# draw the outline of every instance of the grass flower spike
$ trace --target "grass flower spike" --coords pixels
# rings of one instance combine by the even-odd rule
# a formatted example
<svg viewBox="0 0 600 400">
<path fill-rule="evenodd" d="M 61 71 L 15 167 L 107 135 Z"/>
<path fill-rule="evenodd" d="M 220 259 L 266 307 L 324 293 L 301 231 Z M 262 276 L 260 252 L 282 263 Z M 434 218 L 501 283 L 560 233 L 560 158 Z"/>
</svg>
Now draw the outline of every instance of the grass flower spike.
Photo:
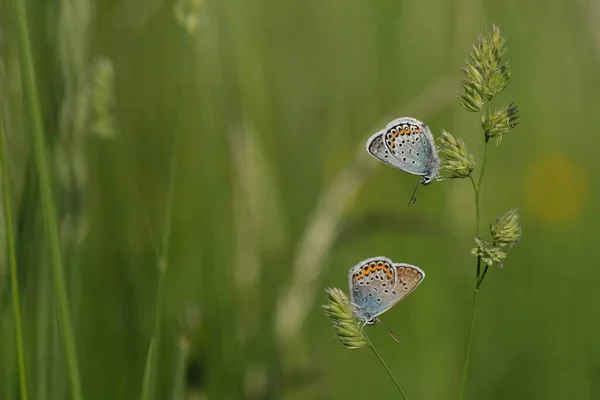
<svg viewBox="0 0 600 400">
<path fill-rule="evenodd" d="M 497 138 L 497 144 L 500 144 L 503 135 L 509 132 L 510 130 L 518 125 L 519 112 L 517 107 L 512 102 L 510 105 L 501 107 L 501 108 L 494 110 L 488 110 L 487 113 L 482 113 L 481 118 L 482 125 L 487 141 L 491 138 Z"/>
<path fill-rule="evenodd" d="M 497 94 L 503 91 L 509 83 L 510 73 L 507 61 L 503 62 L 502 58 L 506 51 L 504 46 L 505 42 L 497 26 L 493 26 L 492 32 L 480 35 L 478 42 L 473 48 L 472 52 L 467 60 L 465 68 L 463 70 L 466 76 L 464 83 L 472 90 L 477 92 L 490 100 Z"/>
<path fill-rule="evenodd" d="M 480 112 L 482 109 L 484 104 L 484 100 L 482 95 L 472 83 L 471 81 L 467 80 L 463 80 L 462 85 L 463 89 L 463 93 L 460 94 L 459 97 L 460 104 L 468 111 L 475 112 Z"/>
<path fill-rule="evenodd" d="M 502 246 L 498 246 L 487 242 L 479 238 L 475 238 L 476 247 L 472 249 L 471 253 L 476 256 L 480 258 L 483 263 L 490 266 L 495 262 L 499 267 L 503 267 L 503 263 L 507 256 L 507 254 L 502 250 Z"/>
<path fill-rule="evenodd" d="M 106 139 L 113 138 L 115 134 L 115 122 L 113 114 L 113 110 L 115 105 L 115 95 L 114 91 L 115 77 L 114 67 L 112 61 L 105 57 L 100 57 L 95 62 L 92 69 L 90 100 L 93 120 L 91 126 L 92 131 L 99 136 Z"/>
<path fill-rule="evenodd" d="M 463 140 L 459 138 L 455 138 L 446 131 L 442 131 L 438 153 L 440 157 L 440 175 L 442 179 L 449 178 L 466 178 L 470 176 L 475 168 L 475 165 L 472 154 L 468 154 L 466 146 Z"/>
<path fill-rule="evenodd" d="M 495 243 L 496 244 L 502 247 L 506 246 L 511 247 L 515 247 L 521 237 L 521 228 L 518 222 L 519 218 L 518 211 L 516 208 L 509 211 L 504 215 L 497 218 L 495 222 L 490 224 L 490 231 Z"/>
<path fill-rule="evenodd" d="M 343 347 L 350 349 L 358 349 L 364 347 L 368 344 L 359 324 L 353 313 L 349 300 L 345 293 L 340 288 L 327 288 L 326 292 L 329 304 L 323 305 L 325 312 L 331 319 L 333 324 L 335 337 L 339 340 Z"/>
</svg>

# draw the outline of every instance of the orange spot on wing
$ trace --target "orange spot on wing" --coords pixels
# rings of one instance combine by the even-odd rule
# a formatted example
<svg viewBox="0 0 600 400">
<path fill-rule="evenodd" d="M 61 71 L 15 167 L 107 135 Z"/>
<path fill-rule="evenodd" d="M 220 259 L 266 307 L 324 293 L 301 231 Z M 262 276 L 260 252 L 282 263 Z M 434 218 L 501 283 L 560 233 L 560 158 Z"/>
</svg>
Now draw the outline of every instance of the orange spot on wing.
<svg viewBox="0 0 600 400">
<path fill-rule="evenodd" d="M 376 270 L 381 270 L 383 269 L 383 265 L 382 263 L 378 263 L 376 268 L 378 269 Z"/>
<path fill-rule="evenodd" d="M 391 279 L 389 280 L 393 279 L 393 274 L 390 272 L 388 272 L 387 275 L 388 279 Z"/>
</svg>

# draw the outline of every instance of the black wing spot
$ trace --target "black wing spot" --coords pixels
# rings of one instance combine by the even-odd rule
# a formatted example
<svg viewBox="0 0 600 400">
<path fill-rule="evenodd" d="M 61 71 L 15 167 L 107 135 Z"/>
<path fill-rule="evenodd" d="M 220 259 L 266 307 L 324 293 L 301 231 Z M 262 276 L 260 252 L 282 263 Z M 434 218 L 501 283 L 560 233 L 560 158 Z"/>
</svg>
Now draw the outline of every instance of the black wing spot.
<svg viewBox="0 0 600 400">
<path fill-rule="evenodd" d="M 404 157 L 401 159 L 405 162 L 406 161 L 406 157 Z"/>
<path fill-rule="evenodd" d="M 376 302 L 381 302 L 381 299 L 379 298 L 375 299 L 378 301 Z"/>
<path fill-rule="evenodd" d="M 415 161 L 413 159 L 412 164 L 415 164 Z"/>
</svg>

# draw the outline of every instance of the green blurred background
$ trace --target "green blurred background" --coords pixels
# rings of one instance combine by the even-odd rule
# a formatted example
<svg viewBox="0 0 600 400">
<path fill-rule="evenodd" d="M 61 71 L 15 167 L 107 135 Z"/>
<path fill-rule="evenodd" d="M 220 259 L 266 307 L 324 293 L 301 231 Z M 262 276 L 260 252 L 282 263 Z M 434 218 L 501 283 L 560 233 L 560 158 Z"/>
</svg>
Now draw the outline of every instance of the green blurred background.
<svg viewBox="0 0 600 400">
<path fill-rule="evenodd" d="M 512 82 L 493 104 L 516 102 L 521 111 L 521 124 L 490 150 L 482 198 L 483 225 L 514 207 L 520 207 L 523 238 L 502 269 L 492 268 L 480 293 L 467 399 L 600 399 L 600 270 L 592 249 L 598 242 L 598 158 L 600 118 L 600 4 L 596 1 L 391 1 L 326 0 L 282 1 L 45 0 L 28 2 L 39 93 L 51 162 L 64 262 L 85 399 L 139 399 L 146 356 L 153 335 L 161 250 L 169 214 L 173 218 L 165 270 L 155 398 L 168 398 L 183 378 L 188 399 L 295 399 L 394 398 L 398 392 L 369 350 L 345 351 L 332 335 L 331 324 L 321 310 L 326 285 L 347 289 L 347 270 L 360 260 L 377 254 L 420 266 L 428 274 L 423 286 L 382 318 L 401 340 L 397 345 L 380 324 L 366 329 L 411 399 L 454 399 L 458 397 L 475 273 L 472 254 L 475 220 L 472 188 L 467 180 L 448 180 L 422 189 L 416 207 L 406 205 L 418 179 L 379 164 L 364 152 L 365 139 L 392 119 L 406 114 L 425 121 L 437 137 L 442 128 L 464 139 L 479 162 L 484 144 L 478 116 L 461 109 L 457 99 L 462 66 L 478 34 L 498 23 L 508 43 Z M 67 374 L 50 276 L 50 259 L 41 210 L 19 62 L 15 20 L 8 0 L 0 0 L 0 105 L 7 144 L 11 192 L 24 323 L 28 387 L 31 399 L 69 399 Z M 0 399 L 18 398 L 18 377 L 4 227 L 0 268 Z M 173 184 L 172 213 L 168 213 L 169 185 Z"/>
</svg>

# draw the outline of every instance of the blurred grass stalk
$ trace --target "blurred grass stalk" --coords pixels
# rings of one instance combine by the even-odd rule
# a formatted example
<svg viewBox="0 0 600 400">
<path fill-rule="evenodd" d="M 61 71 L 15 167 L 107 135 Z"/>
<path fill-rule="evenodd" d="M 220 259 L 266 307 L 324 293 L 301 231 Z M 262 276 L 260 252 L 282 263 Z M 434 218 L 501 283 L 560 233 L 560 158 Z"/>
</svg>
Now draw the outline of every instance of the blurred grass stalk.
<svg viewBox="0 0 600 400">
<path fill-rule="evenodd" d="M 27 389 L 24 354 L 23 335 L 20 300 L 16 260 L 15 243 L 12 218 L 12 212 L 10 203 L 9 176 L 7 164 L 7 156 L 2 114 L 0 110 L 0 162 L 4 217 L 7 245 L 7 251 L 10 265 L 11 285 L 16 345 L 20 388 L 20 396 L 22 400 L 27 400 Z"/>
<path fill-rule="evenodd" d="M 157 255 L 158 269 L 159 273 L 156 292 L 155 313 L 154 329 L 147 356 L 142 385 L 141 400 L 151 400 L 155 398 L 156 390 L 157 363 L 160 345 L 162 313 L 163 313 L 165 292 L 164 288 L 165 282 L 165 276 L 168 269 L 168 253 L 171 233 L 172 219 L 172 207 L 175 184 L 177 160 L 176 155 L 176 148 L 177 138 L 173 144 L 166 202 L 165 217 L 163 228 L 162 242 L 160 251 Z"/>
<path fill-rule="evenodd" d="M 172 391 L 171 400 L 185 400 L 185 384 L 186 362 L 190 345 L 188 340 L 184 336 L 180 337 L 176 346 L 174 375 L 172 385 Z"/>
<path fill-rule="evenodd" d="M 37 87 L 32 50 L 29 34 L 26 5 L 24 0 L 12 0 L 11 3 L 16 20 L 19 50 L 25 99 L 29 115 L 34 154 L 40 187 L 40 193 L 44 222 L 50 245 L 54 294 L 57 304 L 61 333 L 68 367 L 71 396 L 73 400 L 80 400 L 82 396 L 77 356 L 63 267 L 61 250 L 56 213 L 54 206 L 44 129 L 37 91 Z"/>
</svg>

